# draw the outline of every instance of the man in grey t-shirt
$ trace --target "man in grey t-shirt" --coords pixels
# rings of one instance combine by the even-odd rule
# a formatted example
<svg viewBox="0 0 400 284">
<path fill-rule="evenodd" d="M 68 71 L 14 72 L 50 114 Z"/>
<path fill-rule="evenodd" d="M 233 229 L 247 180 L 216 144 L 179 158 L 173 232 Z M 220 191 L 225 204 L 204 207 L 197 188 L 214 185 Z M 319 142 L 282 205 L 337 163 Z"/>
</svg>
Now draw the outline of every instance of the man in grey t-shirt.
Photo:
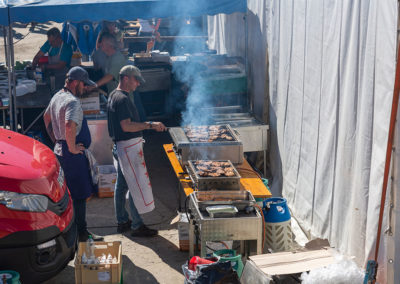
<svg viewBox="0 0 400 284">
<path fill-rule="evenodd" d="M 110 93 L 118 86 L 119 78 L 119 72 L 121 68 L 127 64 L 127 60 L 123 54 L 118 50 L 117 46 L 118 44 L 113 35 L 109 34 L 110 33 L 105 33 L 102 38 L 101 42 L 99 43 L 101 51 L 105 53 L 107 57 L 106 60 L 103 72 L 105 75 L 101 79 L 96 82 L 95 87 L 100 87 L 107 84 L 108 93 Z M 94 87 L 90 87 L 87 89 L 91 89 Z"/>
<path fill-rule="evenodd" d="M 83 113 L 80 101 L 78 97 L 84 93 L 85 85 L 95 85 L 88 77 L 88 73 L 82 67 L 73 67 L 68 71 L 66 81 L 64 87 L 53 96 L 44 114 L 44 121 L 48 133 L 55 143 L 54 151 L 59 161 L 64 172 L 66 182 L 72 197 L 75 215 L 75 222 L 77 226 L 79 239 L 80 242 L 86 241 L 90 234 L 94 240 L 99 241 L 104 238 L 94 235 L 87 230 L 86 217 L 86 199 L 93 193 L 93 186 L 87 158 L 83 151 L 90 147 L 91 139 L 90 132 L 86 120 L 83 116 Z"/>
</svg>

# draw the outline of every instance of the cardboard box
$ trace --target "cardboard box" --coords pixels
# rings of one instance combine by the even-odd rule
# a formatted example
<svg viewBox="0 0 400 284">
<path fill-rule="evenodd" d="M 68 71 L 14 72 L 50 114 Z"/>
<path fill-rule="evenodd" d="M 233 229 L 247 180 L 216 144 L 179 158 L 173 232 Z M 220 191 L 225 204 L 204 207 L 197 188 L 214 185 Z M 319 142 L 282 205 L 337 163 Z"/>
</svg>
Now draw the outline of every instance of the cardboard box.
<svg viewBox="0 0 400 284">
<path fill-rule="evenodd" d="M 179 243 L 179 249 L 182 251 L 189 251 L 189 225 L 186 213 L 179 213 L 179 220 L 177 225 L 178 229 Z"/>
<path fill-rule="evenodd" d="M 115 167 L 112 165 L 99 165 L 98 167 L 97 165 L 98 183 L 98 196 L 101 197 L 112 197 L 114 196 L 114 192 L 117 175 Z"/>
<path fill-rule="evenodd" d="M 290 279 L 292 284 L 293 280 L 293 275 L 314 269 L 323 267 L 335 263 L 337 255 L 333 249 L 329 248 L 323 248 L 318 250 L 282 252 L 265 254 L 250 256 L 245 265 L 241 278 L 241 283 L 268 283 L 272 282 L 277 283 L 287 283 Z M 262 278 L 265 282 L 261 282 Z"/>
<path fill-rule="evenodd" d="M 95 250 L 94 252 L 96 257 L 100 257 L 104 253 L 107 257 L 108 253 L 117 258 L 117 263 L 113 264 L 82 264 L 81 261 L 83 252 L 86 252 L 86 242 L 80 242 L 78 248 L 78 252 L 75 259 L 75 283 L 80 284 L 95 284 L 99 283 L 112 284 L 116 284 L 120 283 L 121 279 L 122 263 L 122 247 L 121 242 L 117 241 L 112 242 L 95 242 Z"/>
<path fill-rule="evenodd" d="M 81 103 L 84 115 L 85 114 L 98 114 L 100 111 L 100 105 L 99 92 L 95 92 L 92 92 L 86 96 L 80 98 Z"/>
</svg>

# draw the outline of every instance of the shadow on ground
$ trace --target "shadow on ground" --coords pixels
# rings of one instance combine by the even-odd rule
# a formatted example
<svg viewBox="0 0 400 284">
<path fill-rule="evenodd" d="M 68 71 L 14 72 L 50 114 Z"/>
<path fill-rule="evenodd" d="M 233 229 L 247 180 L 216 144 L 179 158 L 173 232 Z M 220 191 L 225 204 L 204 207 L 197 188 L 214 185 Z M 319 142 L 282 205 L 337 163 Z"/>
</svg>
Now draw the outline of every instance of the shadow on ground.
<svg viewBox="0 0 400 284">
<path fill-rule="evenodd" d="M 46 34 L 47 32 L 52 26 L 50 23 L 37 23 L 33 25 L 30 23 L 27 24 L 23 23 L 14 23 L 12 24 L 13 28 L 13 33 L 14 41 L 20 40 L 22 39 L 30 33 L 41 34 Z M 16 30 L 17 29 L 26 29 L 29 25 L 29 30 L 28 32 L 24 32 L 24 34 Z M 4 35 L 4 31 L 2 27 L 0 30 L 0 36 L 3 37 Z"/>
<path fill-rule="evenodd" d="M 145 246 L 154 251 L 154 252 L 161 260 L 163 262 L 180 273 L 182 273 L 182 264 L 186 261 L 188 257 L 188 253 L 180 251 L 177 246 L 162 236 L 158 235 L 158 236 L 150 238 L 143 238 L 133 237 L 129 236 L 129 239 L 138 244 Z"/>
<path fill-rule="evenodd" d="M 124 283 L 145 283 L 143 284 L 150 283 L 159 283 L 156 279 L 150 272 L 135 265 L 127 256 L 123 255 L 122 259 L 123 263 L 123 279 Z"/>
</svg>

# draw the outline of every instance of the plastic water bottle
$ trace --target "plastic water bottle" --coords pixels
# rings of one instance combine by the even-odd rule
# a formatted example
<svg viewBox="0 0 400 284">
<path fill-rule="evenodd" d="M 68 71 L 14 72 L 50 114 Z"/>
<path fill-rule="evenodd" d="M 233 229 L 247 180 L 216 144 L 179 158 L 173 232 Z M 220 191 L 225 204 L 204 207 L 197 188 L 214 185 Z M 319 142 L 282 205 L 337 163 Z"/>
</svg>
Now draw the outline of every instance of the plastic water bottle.
<svg viewBox="0 0 400 284">
<path fill-rule="evenodd" d="M 86 242 L 86 253 L 88 260 L 88 261 L 90 264 L 94 264 L 95 262 L 95 256 L 94 252 L 95 248 L 95 244 L 93 239 L 91 235 L 90 234 Z"/>
<path fill-rule="evenodd" d="M 35 76 L 37 84 L 38 83 L 42 83 L 43 81 L 43 72 L 41 68 L 40 67 L 36 67 L 35 72 Z"/>
</svg>

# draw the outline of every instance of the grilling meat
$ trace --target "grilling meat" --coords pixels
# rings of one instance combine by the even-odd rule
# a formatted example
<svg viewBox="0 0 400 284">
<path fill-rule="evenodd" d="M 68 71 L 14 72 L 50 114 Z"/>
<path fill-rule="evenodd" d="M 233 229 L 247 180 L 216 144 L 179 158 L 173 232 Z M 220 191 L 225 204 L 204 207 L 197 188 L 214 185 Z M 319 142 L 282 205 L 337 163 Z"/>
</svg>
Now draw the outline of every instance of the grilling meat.
<svg viewBox="0 0 400 284">
<path fill-rule="evenodd" d="M 197 174 L 202 177 L 232 177 L 236 176 L 234 169 L 229 162 L 221 161 L 220 161 L 198 160 L 194 162 L 193 163 L 194 167 Z"/>
<path fill-rule="evenodd" d="M 210 126 L 187 126 L 183 128 L 186 135 L 191 142 L 204 142 L 225 141 L 233 141 L 234 139 L 230 133 L 226 126 L 212 125 Z"/>
</svg>

